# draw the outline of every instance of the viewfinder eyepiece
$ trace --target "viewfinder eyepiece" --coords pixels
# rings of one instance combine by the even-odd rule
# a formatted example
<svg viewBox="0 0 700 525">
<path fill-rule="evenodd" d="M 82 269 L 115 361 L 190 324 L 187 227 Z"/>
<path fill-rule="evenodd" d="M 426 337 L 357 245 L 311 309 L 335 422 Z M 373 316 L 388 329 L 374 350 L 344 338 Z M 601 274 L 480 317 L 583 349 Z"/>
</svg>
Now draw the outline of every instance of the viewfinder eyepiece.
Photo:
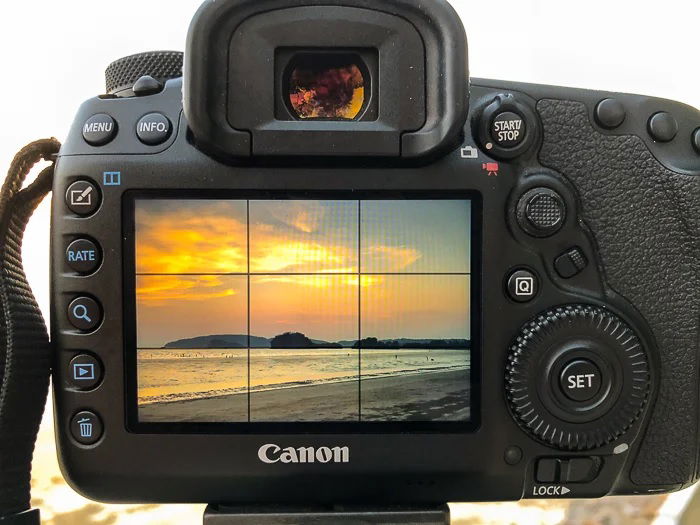
<svg viewBox="0 0 700 525">
<path fill-rule="evenodd" d="M 286 89 L 284 90 L 288 95 L 288 107 L 294 117 L 303 120 L 356 120 L 362 117 L 370 96 L 370 78 L 365 65 L 359 55 L 320 52 L 299 54 L 293 57 L 289 64 L 285 78 Z"/>
<path fill-rule="evenodd" d="M 315 157 L 413 159 L 447 153 L 460 143 L 468 113 L 469 93 L 466 34 L 458 16 L 446 0 L 383 0 L 375 5 L 365 0 L 335 0 L 329 4 L 321 0 L 207 0 L 193 20 L 188 39 L 183 92 L 184 111 L 193 142 L 201 150 L 219 157 Z"/>
</svg>

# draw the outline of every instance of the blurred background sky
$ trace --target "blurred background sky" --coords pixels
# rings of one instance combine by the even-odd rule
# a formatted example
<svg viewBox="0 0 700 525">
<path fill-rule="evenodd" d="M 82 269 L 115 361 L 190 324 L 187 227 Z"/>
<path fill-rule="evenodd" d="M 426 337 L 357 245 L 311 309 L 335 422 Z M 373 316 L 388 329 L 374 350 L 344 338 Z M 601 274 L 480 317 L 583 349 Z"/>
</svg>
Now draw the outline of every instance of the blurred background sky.
<svg viewBox="0 0 700 525">
<path fill-rule="evenodd" d="M 700 68 L 697 64 L 699 3 L 688 0 L 651 1 L 647 0 L 589 0 L 585 3 L 556 0 L 501 0 L 497 2 L 470 0 L 452 0 L 466 26 L 470 44 L 471 76 L 641 93 L 675 99 L 700 107 Z M 0 149 L 0 173 L 5 173 L 13 154 L 30 140 L 51 136 L 63 139 L 81 102 L 104 91 L 103 69 L 113 60 L 132 53 L 155 49 L 183 50 L 187 28 L 200 0 L 69 0 L 37 0 L 30 2 L 5 2 L 0 9 Z M 42 432 L 39 452 L 41 485 L 54 489 L 50 507 L 56 511 L 55 525 L 78 523 L 116 523 L 115 518 L 105 516 L 103 507 L 87 505 L 62 484 L 53 459 L 53 448 L 48 423 Z M 568 510 L 563 506 L 531 504 L 526 506 L 465 507 L 481 517 L 476 523 L 557 523 L 595 515 L 592 507 L 580 506 Z M 29 278 L 42 307 L 48 314 L 48 206 L 45 202 L 29 227 L 25 243 L 25 261 Z M 172 507 L 158 510 L 157 520 L 148 508 L 119 513 L 119 523 L 190 523 L 202 510 Z M 622 509 L 627 503 L 615 506 L 613 523 L 648 523 L 658 502 L 653 501 L 647 510 L 635 513 L 640 521 L 628 521 Z M 681 499 L 667 505 L 665 519 L 670 519 Z M 83 505 L 81 515 L 69 514 L 76 505 Z"/>
</svg>

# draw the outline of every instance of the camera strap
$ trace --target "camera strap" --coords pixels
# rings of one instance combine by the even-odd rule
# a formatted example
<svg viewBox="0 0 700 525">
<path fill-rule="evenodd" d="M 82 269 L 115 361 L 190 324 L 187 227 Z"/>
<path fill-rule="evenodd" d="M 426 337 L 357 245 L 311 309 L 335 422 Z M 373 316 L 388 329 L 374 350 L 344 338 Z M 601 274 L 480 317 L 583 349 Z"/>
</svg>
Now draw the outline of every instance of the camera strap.
<svg viewBox="0 0 700 525">
<path fill-rule="evenodd" d="M 28 283 L 23 269 L 21 248 L 26 225 L 38 205 L 52 189 L 54 165 L 60 146 L 56 139 L 46 139 L 29 144 L 15 156 L 0 194 L 0 525 L 36 525 L 40 524 L 39 511 L 31 509 L 31 464 L 38 432 L 47 398 L 51 366 L 51 349 L 46 324 Z M 34 165 L 43 160 L 51 162 L 30 185 L 23 189 L 24 182 Z"/>
</svg>

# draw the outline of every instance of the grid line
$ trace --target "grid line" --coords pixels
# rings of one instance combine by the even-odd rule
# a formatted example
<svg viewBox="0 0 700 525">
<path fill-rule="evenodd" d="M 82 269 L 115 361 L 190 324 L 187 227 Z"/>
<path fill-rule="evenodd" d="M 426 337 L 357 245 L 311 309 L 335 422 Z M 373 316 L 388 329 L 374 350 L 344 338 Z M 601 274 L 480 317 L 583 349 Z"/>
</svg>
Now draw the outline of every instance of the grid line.
<svg viewBox="0 0 700 525">
<path fill-rule="evenodd" d="M 400 277 L 404 276 L 465 277 L 472 277 L 471 267 L 469 272 L 362 272 L 363 254 L 363 247 L 362 200 L 358 200 L 357 243 L 358 256 L 356 272 L 251 272 L 251 200 L 246 200 L 246 222 L 247 272 L 220 272 L 163 273 L 135 272 L 136 277 L 204 277 L 208 276 L 217 277 L 245 277 L 247 281 L 247 332 L 246 336 L 247 344 L 247 422 L 252 423 L 252 408 L 251 401 L 252 393 L 251 376 L 252 350 L 266 349 L 266 347 L 252 347 L 251 297 L 252 277 L 348 277 L 358 277 L 357 306 L 357 351 L 358 389 L 357 393 L 358 401 L 358 422 L 363 422 L 362 413 L 362 361 L 364 346 L 362 342 L 362 276 L 393 276 Z M 161 350 L 164 348 L 137 347 L 141 350 Z M 450 349 L 460 351 L 471 351 L 471 347 Z M 235 349 L 220 349 L 224 350 L 237 350 Z"/>
<path fill-rule="evenodd" d="M 185 276 L 230 276 L 251 277 L 298 276 L 471 276 L 471 272 L 417 272 L 413 273 L 399 272 L 356 272 L 346 273 L 324 272 L 289 272 L 287 273 L 136 273 L 137 276 Z"/>
<path fill-rule="evenodd" d="M 247 354 L 247 374 L 248 378 L 247 391 L 247 402 L 248 406 L 247 415 L 249 424 L 251 421 L 251 345 L 251 292 L 250 265 L 250 200 L 247 200 L 247 206 L 246 211 L 247 215 L 246 219 L 247 253 L 247 268 L 248 272 L 247 277 L 247 347 L 248 345 Z"/>
<path fill-rule="evenodd" d="M 358 281 L 358 353 L 358 422 L 362 422 L 362 343 L 362 269 L 362 201 L 358 201 L 358 271 L 357 275 Z"/>
</svg>

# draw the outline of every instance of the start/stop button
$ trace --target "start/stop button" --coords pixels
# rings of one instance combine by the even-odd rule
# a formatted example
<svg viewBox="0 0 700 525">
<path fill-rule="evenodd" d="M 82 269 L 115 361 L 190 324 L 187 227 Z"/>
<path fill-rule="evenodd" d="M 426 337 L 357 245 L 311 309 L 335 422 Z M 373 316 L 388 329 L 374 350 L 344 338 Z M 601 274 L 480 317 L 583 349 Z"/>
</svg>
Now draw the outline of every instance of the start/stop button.
<svg viewBox="0 0 700 525">
<path fill-rule="evenodd" d="M 481 146 L 488 156 L 498 159 L 513 159 L 532 150 L 541 134 L 539 121 L 532 106 L 532 101 L 521 96 L 510 93 L 505 93 L 498 95 L 485 105 L 482 112 L 477 118 L 477 126 L 478 138 Z"/>
<path fill-rule="evenodd" d="M 511 111 L 506 111 L 497 114 L 494 118 L 491 125 L 491 137 L 494 143 L 503 148 L 514 148 L 520 145 L 525 139 L 527 131 L 527 125 L 525 119 L 520 115 Z"/>
</svg>

